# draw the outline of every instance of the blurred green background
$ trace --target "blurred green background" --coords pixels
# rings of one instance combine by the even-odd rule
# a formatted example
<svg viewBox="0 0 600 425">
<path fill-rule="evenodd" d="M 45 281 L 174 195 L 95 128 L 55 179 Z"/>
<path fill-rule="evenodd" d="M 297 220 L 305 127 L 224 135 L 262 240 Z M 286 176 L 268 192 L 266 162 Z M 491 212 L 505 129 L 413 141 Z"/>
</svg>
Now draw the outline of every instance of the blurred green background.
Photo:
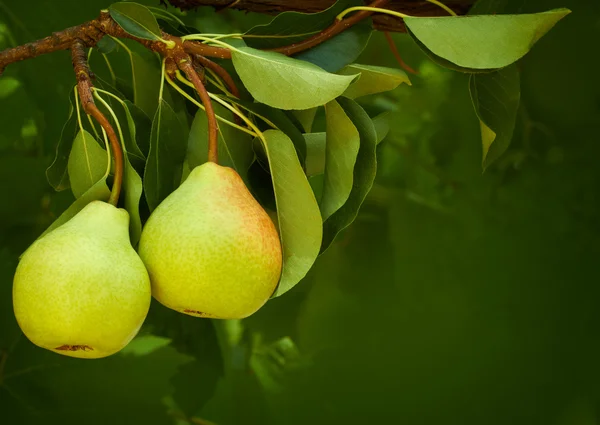
<svg viewBox="0 0 600 425">
<path fill-rule="evenodd" d="M 304 281 L 243 322 L 214 322 L 184 317 L 155 305 L 141 335 L 122 354 L 94 362 L 65 358 L 35 347 L 20 332 L 12 314 L 11 287 L 18 256 L 71 201 L 70 193 L 54 193 L 44 177 L 68 111 L 68 96 L 74 80 L 67 51 L 8 67 L 0 82 L 0 424 L 299 424 L 498 424 L 597 425 L 600 396 L 600 238 L 600 140 L 600 90 L 598 48 L 600 41 L 600 3 L 587 0 L 513 0 L 508 8 L 517 12 L 536 12 L 566 6 L 574 12 L 560 23 L 521 62 L 523 100 L 512 146 L 498 162 L 482 174 L 479 126 L 468 95 L 468 77 L 430 63 L 406 35 L 393 35 L 405 60 L 420 71 L 413 84 L 361 102 L 370 113 L 391 110 L 391 134 L 380 144 L 377 182 L 355 222 L 320 259 Z M 91 18 L 111 3 L 105 0 L 24 1 L 0 0 L 0 49 L 35 39 Z M 267 18 L 231 12 L 217 15 L 202 9 L 185 17 L 205 32 L 247 27 Z M 381 34 L 375 34 L 358 62 L 397 67 Z"/>
</svg>

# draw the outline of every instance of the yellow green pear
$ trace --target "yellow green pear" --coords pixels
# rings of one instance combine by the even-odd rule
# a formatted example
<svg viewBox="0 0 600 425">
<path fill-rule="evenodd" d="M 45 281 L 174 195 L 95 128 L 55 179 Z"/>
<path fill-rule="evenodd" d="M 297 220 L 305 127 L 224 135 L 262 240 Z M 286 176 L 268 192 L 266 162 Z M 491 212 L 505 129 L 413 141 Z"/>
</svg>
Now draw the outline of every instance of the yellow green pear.
<svg viewBox="0 0 600 425">
<path fill-rule="evenodd" d="M 151 299 L 150 281 L 145 267 L 129 241 L 129 214 L 105 202 L 95 201 L 89 204 L 68 222 L 39 239 L 25 252 L 18 265 L 13 284 L 13 301 L 15 316 L 24 334 L 36 345 L 68 356 L 84 358 L 100 358 L 118 352 L 136 335 L 147 314 Z"/>
<path fill-rule="evenodd" d="M 167 307 L 192 316 L 228 319 L 247 317 L 257 311 L 272 295 L 280 279 L 282 264 L 282 252 L 278 233 L 270 217 L 253 197 L 236 171 L 230 168 L 208 162 L 193 169 L 184 183 L 161 203 L 151 215 L 142 232 L 139 248 L 140 255 L 149 272 L 153 296 Z"/>
</svg>

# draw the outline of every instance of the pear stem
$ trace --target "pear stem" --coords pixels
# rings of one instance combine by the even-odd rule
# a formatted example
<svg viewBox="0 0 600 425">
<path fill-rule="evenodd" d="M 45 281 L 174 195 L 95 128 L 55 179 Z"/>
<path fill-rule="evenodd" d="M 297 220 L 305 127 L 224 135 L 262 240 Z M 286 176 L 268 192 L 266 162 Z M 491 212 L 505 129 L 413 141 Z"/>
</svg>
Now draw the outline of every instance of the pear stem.
<svg viewBox="0 0 600 425">
<path fill-rule="evenodd" d="M 72 61 L 77 80 L 77 87 L 82 106 L 85 112 L 96 120 L 105 131 L 108 136 L 115 165 L 114 172 L 114 178 L 110 196 L 108 202 L 117 207 L 123 179 L 123 153 L 120 143 L 112 126 L 103 113 L 99 110 L 94 101 L 92 91 L 93 86 L 90 75 L 90 70 L 88 64 L 84 41 L 76 39 L 71 46 Z"/>
<path fill-rule="evenodd" d="M 209 94 L 200 78 L 192 65 L 190 56 L 180 59 L 177 64 L 180 70 L 183 71 L 194 86 L 205 108 L 208 122 L 208 161 L 218 163 L 218 126 L 216 117 Z"/>
</svg>

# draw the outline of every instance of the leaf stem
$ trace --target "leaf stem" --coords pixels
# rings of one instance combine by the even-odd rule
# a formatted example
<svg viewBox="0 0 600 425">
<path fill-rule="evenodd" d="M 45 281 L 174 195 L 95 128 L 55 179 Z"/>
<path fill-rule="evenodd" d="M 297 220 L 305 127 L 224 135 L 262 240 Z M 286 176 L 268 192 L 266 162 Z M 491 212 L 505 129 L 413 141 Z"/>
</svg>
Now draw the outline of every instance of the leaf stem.
<svg viewBox="0 0 600 425">
<path fill-rule="evenodd" d="M 346 9 L 339 14 L 336 18 L 337 21 L 340 21 L 348 14 L 355 11 L 365 11 L 382 13 L 402 18 L 412 17 L 411 16 L 403 13 L 394 11 L 387 9 L 377 7 L 363 6 L 357 6 Z"/>
<path fill-rule="evenodd" d="M 457 14 L 449 7 L 438 0 L 425 0 L 430 3 L 431 3 L 440 7 L 446 11 L 452 16 L 457 16 Z"/>
<path fill-rule="evenodd" d="M 92 85 L 85 47 L 83 40 L 77 39 L 71 44 L 71 53 L 74 71 L 77 79 L 77 88 L 83 109 L 87 114 L 92 116 L 100 125 L 106 133 L 110 142 L 112 154 L 114 158 L 115 164 L 114 180 L 108 202 L 117 207 L 123 179 L 123 152 L 114 130 L 112 126 L 108 120 L 95 104 L 92 92 Z"/>
<path fill-rule="evenodd" d="M 165 78 L 168 83 L 178 92 L 187 99 L 201 109 L 205 110 L 204 106 L 199 102 L 183 90 L 167 75 Z M 216 115 L 217 120 L 221 122 L 246 133 L 254 137 L 257 137 L 257 134 L 249 130 L 226 119 L 218 115 Z"/>
<path fill-rule="evenodd" d="M 191 63 L 191 59 L 188 55 L 188 58 L 179 60 L 177 64 L 179 68 L 183 71 L 194 86 L 204 106 L 208 121 L 208 161 L 213 162 L 218 164 L 218 126 L 210 95 Z"/>
</svg>

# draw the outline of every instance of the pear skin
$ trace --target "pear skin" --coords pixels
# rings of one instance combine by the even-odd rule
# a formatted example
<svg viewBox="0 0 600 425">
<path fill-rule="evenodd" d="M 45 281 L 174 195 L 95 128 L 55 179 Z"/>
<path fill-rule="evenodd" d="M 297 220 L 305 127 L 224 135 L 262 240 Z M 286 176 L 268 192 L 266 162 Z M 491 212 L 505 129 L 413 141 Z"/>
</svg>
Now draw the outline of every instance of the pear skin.
<svg viewBox="0 0 600 425">
<path fill-rule="evenodd" d="M 151 299 L 151 290 L 148 274 L 141 260 L 129 242 L 129 214 L 105 202 L 93 201 L 69 221 L 38 240 L 25 252 L 18 265 L 13 284 L 13 301 L 15 316 L 23 332 L 34 344 L 64 355 L 82 358 L 100 358 L 118 352 L 136 335 L 147 314 Z"/>
<path fill-rule="evenodd" d="M 167 307 L 192 316 L 227 319 L 244 318 L 254 313 L 269 299 L 279 282 L 282 266 L 282 251 L 278 233 L 270 217 L 250 193 L 238 173 L 233 169 L 208 162 L 193 169 L 183 184 L 163 201 L 151 215 L 142 232 L 139 248 L 139 253 L 150 275 L 153 296 Z"/>
</svg>

